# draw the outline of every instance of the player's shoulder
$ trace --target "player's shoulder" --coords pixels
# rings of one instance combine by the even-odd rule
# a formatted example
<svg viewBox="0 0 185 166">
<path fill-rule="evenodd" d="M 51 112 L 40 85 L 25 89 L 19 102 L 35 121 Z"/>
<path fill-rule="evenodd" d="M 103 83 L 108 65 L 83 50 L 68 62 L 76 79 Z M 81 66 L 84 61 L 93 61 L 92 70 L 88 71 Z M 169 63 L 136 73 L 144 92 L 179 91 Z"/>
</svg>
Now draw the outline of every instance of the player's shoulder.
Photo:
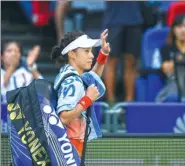
<svg viewBox="0 0 185 166">
<path fill-rule="evenodd" d="M 64 98 L 67 96 L 69 98 L 67 99 L 72 98 L 77 98 L 75 97 L 80 96 L 80 94 L 84 93 L 85 88 L 82 81 L 79 76 L 70 76 L 68 77 L 63 81 L 62 82 L 60 85 L 58 93 L 60 93 L 58 94 Z"/>
<path fill-rule="evenodd" d="M 72 75 L 74 76 L 70 76 L 65 79 L 62 83 L 62 85 L 71 85 L 72 84 L 78 86 L 82 86 L 83 84 L 83 82 L 80 76 L 78 75 Z"/>
</svg>

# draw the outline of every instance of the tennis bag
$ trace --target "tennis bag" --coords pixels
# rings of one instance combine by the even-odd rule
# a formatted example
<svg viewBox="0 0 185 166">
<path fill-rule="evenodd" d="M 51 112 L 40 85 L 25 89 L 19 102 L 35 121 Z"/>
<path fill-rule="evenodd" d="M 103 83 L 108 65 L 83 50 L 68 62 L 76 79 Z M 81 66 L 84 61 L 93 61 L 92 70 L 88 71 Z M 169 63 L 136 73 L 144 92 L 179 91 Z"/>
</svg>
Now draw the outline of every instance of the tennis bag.
<svg viewBox="0 0 185 166">
<path fill-rule="evenodd" d="M 7 92 L 8 109 L 10 121 L 9 124 L 10 141 L 12 156 L 12 160 L 13 165 L 20 166 L 80 166 L 81 160 L 76 150 L 69 140 L 65 128 L 62 124 L 55 110 L 57 96 L 52 84 L 47 81 L 42 79 L 38 79 L 33 81 L 29 86 L 20 88 Z"/>
</svg>

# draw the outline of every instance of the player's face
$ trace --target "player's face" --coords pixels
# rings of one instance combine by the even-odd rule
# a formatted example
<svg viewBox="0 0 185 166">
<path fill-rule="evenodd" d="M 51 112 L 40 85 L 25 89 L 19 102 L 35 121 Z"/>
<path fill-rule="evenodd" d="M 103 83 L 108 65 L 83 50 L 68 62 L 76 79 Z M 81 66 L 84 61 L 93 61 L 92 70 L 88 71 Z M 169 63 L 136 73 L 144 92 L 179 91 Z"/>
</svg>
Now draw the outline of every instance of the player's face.
<svg viewBox="0 0 185 166">
<path fill-rule="evenodd" d="M 174 31 L 175 37 L 176 35 L 177 40 L 184 41 L 185 41 L 185 19 L 184 19 L 181 25 L 175 26 Z"/>
<path fill-rule="evenodd" d="M 11 65 L 12 60 L 13 60 L 17 59 L 15 60 L 19 61 L 21 57 L 20 49 L 17 44 L 12 42 L 13 43 L 9 43 L 6 47 L 3 53 L 2 59 L 4 64 L 9 65 Z"/>
<path fill-rule="evenodd" d="M 75 50 L 76 57 L 75 60 L 76 65 L 82 70 L 85 71 L 83 70 L 87 70 L 91 69 L 92 64 L 93 62 L 94 56 L 92 52 L 92 48 L 79 48 Z"/>
</svg>

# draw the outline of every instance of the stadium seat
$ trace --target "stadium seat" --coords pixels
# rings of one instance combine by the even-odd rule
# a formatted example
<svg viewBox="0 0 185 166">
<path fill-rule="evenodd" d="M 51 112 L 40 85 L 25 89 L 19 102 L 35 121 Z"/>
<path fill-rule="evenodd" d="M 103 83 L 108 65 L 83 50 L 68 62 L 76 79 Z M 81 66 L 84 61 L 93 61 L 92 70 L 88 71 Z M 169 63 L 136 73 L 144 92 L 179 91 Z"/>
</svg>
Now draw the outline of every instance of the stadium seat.
<svg viewBox="0 0 185 166">
<path fill-rule="evenodd" d="M 34 25 L 38 27 L 42 27 L 47 25 L 49 23 L 50 17 L 51 19 L 54 15 L 54 12 L 56 4 L 56 1 L 41 1 L 35 0 L 37 1 L 18 1 L 19 5 L 20 5 L 29 21 Z M 77 18 L 75 17 L 74 18 L 74 26 L 77 26 L 76 28 L 79 29 L 78 26 L 75 24 L 79 24 L 78 21 L 78 19 L 79 21 L 78 16 L 80 16 L 75 14 L 80 14 L 84 15 L 84 11 L 90 11 L 88 12 L 99 11 L 103 11 L 105 7 L 105 3 L 103 2 L 81 2 L 77 1 L 79 2 L 74 1 L 73 3 L 72 1 L 71 7 L 72 7 L 68 13 L 69 16 L 77 16 Z"/>
<path fill-rule="evenodd" d="M 147 69 L 150 68 L 151 68 L 152 64 L 153 55 L 156 48 L 159 48 L 165 44 L 168 32 L 169 32 L 169 27 L 153 27 L 151 28 L 150 28 L 144 33 L 142 43 L 142 59 L 143 67 Z"/>
<path fill-rule="evenodd" d="M 169 7 L 172 3 L 175 3 L 172 1 L 160 1 L 159 4 L 159 8 L 160 12 L 167 12 Z"/>
<path fill-rule="evenodd" d="M 146 91 L 147 87 L 146 89 L 147 85 L 147 78 L 142 76 L 140 76 L 136 79 L 135 86 L 135 97 L 137 102 L 143 102 L 147 100 L 146 93 L 147 95 Z"/>
<path fill-rule="evenodd" d="M 176 2 L 172 3 L 169 7 L 167 17 L 167 25 L 170 26 L 171 26 L 173 21 L 177 15 L 181 14 L 185 14 L 185 2 Z"/>
<path fill-rule="evenodd" d="M 142 56 L 143 70 L 140 76 L 137 78 L 135 83 L 136 101 L 146 101 L 150 102 L 154 101 L 156 96 L 163 86 L 164 85 L 164 81 L 158 73 L 157 74 L 154 68 L 153 70 L 153 66 L 152 66 L 154 58 L 154 53 L 156 49 L 158 49 L 164 45 L 169 31 L 169 27 L 155 27 L 148 29 L 144 34 L 142 44 Z M 143 73 L 144 70 L 144 75 Z"/>
<path fill-rule="evenodd" d="M 31 18 L 32 14 L 32 2 L 30 1 L 18 1 L 18 3 L 22 9 L 24 13 L 26 16 L 26 18 L 30 21 L 28 22 L 32 22 L 32 16 Z"/>
<path fill-rule="evenodd" d="M 164 87 L 165 81 L 161 76 L 161 75 L 156 72 L 152 73 L 153 72 L 150 73 L 150 72 L 143 75 L 141 75 L 136 78 L 135 85 L 135 98 L 136 102 L 151 102 L 155 101 L 155 99 L 159 91 Z"/>
<path fill-rule="evenodd" d="M 160 90 L 164 87 L 165 80 L 163 79 L 162 78 L 159 74 L 155 73 L 150 73 L 152 74 L 148 74 L 147 79 L 147 88 L 146 92 L 147 92 L 146 96 L 146 100 L 147 102 L 151 102 L 155 101 L 155 99 Z"/>
</svg>

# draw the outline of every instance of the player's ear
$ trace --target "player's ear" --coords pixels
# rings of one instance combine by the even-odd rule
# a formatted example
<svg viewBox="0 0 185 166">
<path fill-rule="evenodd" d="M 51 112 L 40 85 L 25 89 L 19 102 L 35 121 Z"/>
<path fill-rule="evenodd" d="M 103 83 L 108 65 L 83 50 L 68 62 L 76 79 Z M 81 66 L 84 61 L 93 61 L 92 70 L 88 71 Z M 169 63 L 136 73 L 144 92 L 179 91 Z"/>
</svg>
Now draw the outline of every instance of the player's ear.
<svg viewBox="0 0 185 166">
<path fill-rule="evenodd" d="M 76 56 L 75 52 L 74 51 L 70 51 L 69 50 L 68 55 L 70 59 L 74 59 Z"/>
</svg>

